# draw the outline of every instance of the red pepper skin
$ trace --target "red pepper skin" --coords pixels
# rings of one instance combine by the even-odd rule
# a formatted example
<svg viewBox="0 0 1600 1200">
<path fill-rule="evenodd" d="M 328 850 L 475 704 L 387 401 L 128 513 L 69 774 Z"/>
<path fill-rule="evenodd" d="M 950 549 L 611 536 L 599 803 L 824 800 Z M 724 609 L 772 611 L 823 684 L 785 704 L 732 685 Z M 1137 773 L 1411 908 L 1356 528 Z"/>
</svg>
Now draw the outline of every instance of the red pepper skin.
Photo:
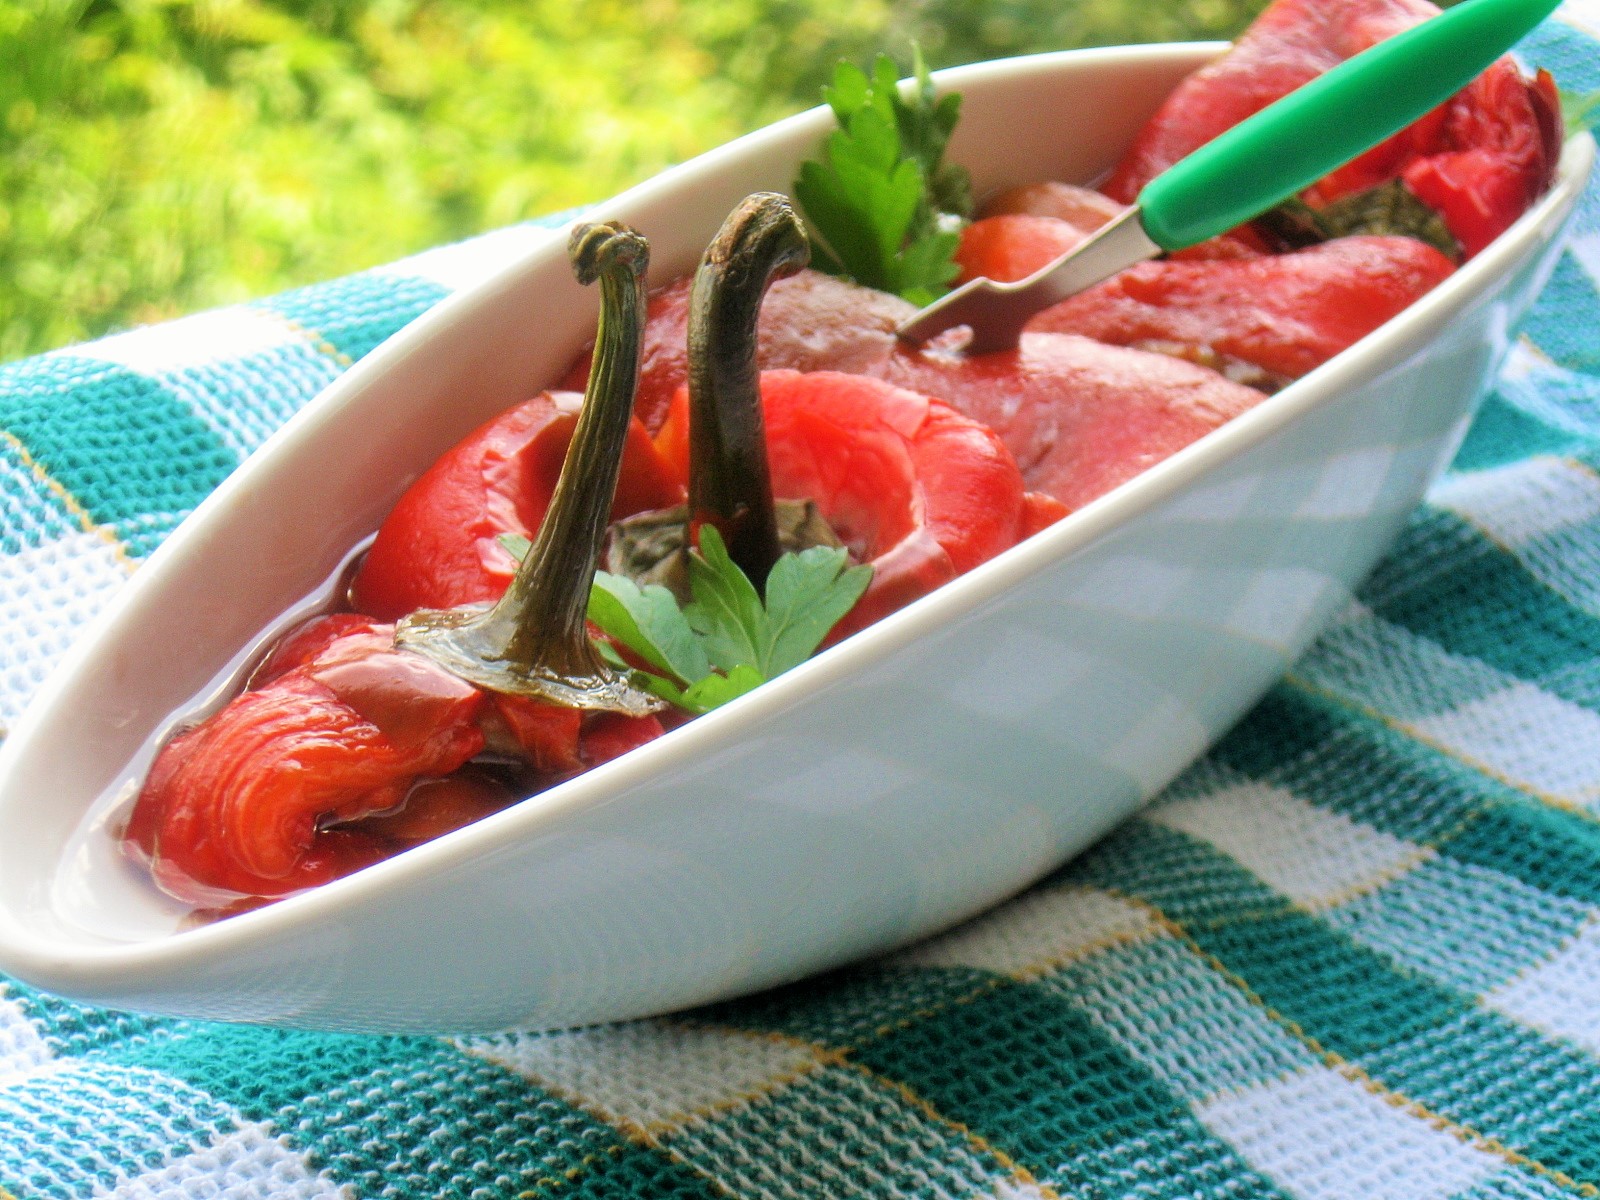
<svg viewBox="0 0 1600 1200">
<path fill-rule="evenodd" d="M 584 715 L 580 710 L 544 703 L 534 699 L 506 694 L 491 694 L 488 698 L 495 714 L 518 752 L 528 760 L 538 772 L 559 778 L 578 773 L 585 766 L 579 745 Z"/>
<path fill-rule="evenodd" d="M 505 782 L 469 765 L 448 777 L 429 779 L 414 786 L 403 808 L 396 812 L 365 818 L 359 824 L 359 833 L 379 839 L 397 849 L 418 845 L 480 820 L 515 803 L 518 797 Z"/>
<path fill-rule="evenodd" d="M 1054 497 L 1040 491 L 1029 491 L 1024 494 L 1024 514 L 1020 541 L 1037 533 L 1069 514 L 1070 510 L 1066 505 Z"/>
<path fill-rule="evenodd" d="M 829 636 L 834 641 L 875 621 L 1013 545 L 1053 509 L 1028 506 L 1018 466 L 995 434 L 936 399 L 868 377 L 828 371 L 806 373 L 778 370 L 761 374 L 761 392 L 774 496 L 812 499 L 857 560 L 872 564 L 875 573 L 866 594 Z M 687 471 L 688 398 L 686 388 L 676 397 L 657 444 Z"/>
<path fill-rule="evenodd" d="M 157 884 L 176 897 L 200 905 L 223 904 L 237 896 L 279 897 L 321 884 L 385 857 L 394 848 L 379 836 L 353 828 L 328 828 L 399 807 L 418 778 L 449 775 L 482 750 L 485 741 L 476 721 L 483 699 L 477 690 L 419 656 L 392 649 L 392 627 L 370 621 L 335 638 L 317 654 L 238 696 L 205 723 L 169 742 L 155 759 L 124 835 L 135 855 L 149 860 Z"/>
<path fill-rule="evenodd" d="M 597 766 L 639 747 L 662 735 L 666 730 L 657 716 L 633 717 L 615 713 L 586 714 L 581 743 L 581 753 L 586 768 Z"/>
<path fill-rule="evenodd" d="M 997 434 L 1021 468 L 1024 484 L 1074 510 L 1165 458 L 1262 400 L 1262 393 L 1230 381 L 1211 370 L 1165 355 L 1100 344 L 1080 336 L 1025 332 L 1017 349 L 970 357 L 930 348 L 898 354 L 884 366 L 885 378 L 904 387 L 938 397 Z"/>
<path fill-rule="evenodd" d="M 1011 282 L 1023 279 L 1086 240 L 1088 234 L 1065 221 L 1052 217 L 1018 213 L 998 215 L 977 220 L 964 229 L 954 259 L 961 270 L 955 284 L 964 284 L 976 278 L 986 278 L 998 282 Z"/>
<path fill-rule="evenodd" d="M 1067 223 L 1086 234 L 1093 232 L 1126 210 L 1126 206 L 1099 192 L 1058 181 L 1041 181 L 1007 189 L 985 200 L 977 213 L 980 219 L 1004 215 L 1026 215 L 1053 218 Z"/>
<path fill-rule="evenodd" d="M 1444 120 L 1432 152 L 1411 159 L 1398 172 L 1412 191 L 1442 215 L 1469 258 L 1478 253 L 1514 222 L 1552 184 L 1561 152 L 1561 116 L 1553 77 L 1540 70 L 1531 87 L 1511 61 L 1500 60 L 1446 106 Z"/>
<path fill-rule="evenodd" d="M 1310 371 L 1390 319 L 1451 274 L 1455 265 L 1435 248 L 1408 237 L 1361 236 L 1342 238 L 1288 254 L 1240 261 L 1166 261 L 1140 264 L 1041 313 L 1028 326 L 1032 331 L 1079 334 L 1105 343 L 1125 346 L 1153 342 L 1221 354 L 1293 380 Z"/>
<path fill-rule="evenodd" d="M 1082 243 L 1098 225 L 1085 226 L 1047 215 L 1016 213 L 999 214 L 973 222 L 962 231 L 961 241 L 954 258 L 960 269 L 956 285 L 981 277 L 1004 283 L 1022 280 Z M 1263 257 L 1270 251 L 1248 226 L 1170 255 L 1168 260 L 1191 261 L 1237 261 Z M 1106 205 L 1122 207 L 1102 198 Z"/>
<path fill-rule="evenodd" d="M 1126 206 L 1098 193 L 1059 182 L 1047 181 L 1008 190 L 984 205 L 982 216 L 963 229 L 955 260 L 961 268 L 958 285 L 980 276 L 1003 283 L 1023 279 L 1079 244 L 1113 218 L 1126 211 Z M 1269 252 L 1266 244 L 1247 226 L 1168 256 L 1182 260 L 1235 260 L 1261 257 Z"/>
<path fill-rule="evenodd" d="M 665 729 L 655 715 L 638 718 L 603 712 L 585 712 L 515 695 L 491 694 L 488 698 L 499 721 L 518 751 L 540 775 L 551 782 L 570 777 L 661 736 Z"/>
<path fill-rule="evenodd" d="M 1001 283 L 1023 279 L 1074 247 L 1112 219 L 1126 211 L 1126 207 L 1096 192 L 1057 181 L 1045 181 L 1009 189 L 985 201 L 979 218 L 963 229 L 955 260 L 961 269 L 957 285 L 981 276 Z"/>
<path fill-rule="evenodd" d="M 1144 184 L 1200 146 L 1330 68 L 1379 42 L 1436 14 L 1439 10 L 1427 0 L 1343 0 L 1335 5 L 1320 0 L 1276 0 L 1261 13 L 1226 55 L 1189 76 L 1169 95 L 1101 188 L 1110 198 L 1131 204 Z"/>
<path fill-rule="evenodd" d="M 917 309 L 899 298 L 813 270 L 776 280 L 765 293 L 758 324 L 758 362 L 761 369 L 834 370 L 857 373 L 890 356 L 896 345 L 895 327 Z M 650 298 L 639 387 L 634 413 L 652 434 L 661 431 L 676 392 L 687 380 L 687 336 L 690 277 L 683 277 L 654 292 Z M 585 353 L 569 369 L 560 386 L 581 391 L 589 374 L 589 356 Z"/>
<path fill-rule="evenodd" d="M 253 671 L 247 686 L 258 689 L 294 669 L 307 665 L 325 652 L 339 639 L 350 634 L 368 632 L 374 624 L 371 618 L 356 612 L 336 612 L 307 620 L 292 630 L 274 644 L 268 655 Z"/>
<path fill-rule="evenodd" d="M 384 522 L 351 587 L 354 608 L 390 622 L 423 608 L 441 609 L 498 599 L 509 584 L 517 563 L 498 539 L 505 533 L 533 537 L 548 506 L 576 425 L 581 395 L 548 391 L 489 421 L 442 456 L 404 494 Z M 679 477 L 661 460 L 644 428 L 636 421 L 629 433 L 612 513 L 613 519 L 682 502 L 684 493 Z"/>
<path fill-rule="evenodd" d="M 1315 206 L 1398 177 L 1441 215 L 1470 258 L 1507 228 L 1551 183 L 1560 153 L 1561 123 L 1554 85 L 1545 72 L 1530 82 L 1510 59 L 1501 59 L 1445 104 L 1318 183 L 1305 196 Z M 1426 0 L 1351 0 L 1335 5 L 1313 0 L 1275 0 L 1225 57 L 1193 74 L 1172 93 L 1103 186 L 1109 196 L 1129 203 L 1148 180 L 1193 150 L 1310 79 L 1384 39 L 1437 14 L 1439 10 Z"/>
</svg>

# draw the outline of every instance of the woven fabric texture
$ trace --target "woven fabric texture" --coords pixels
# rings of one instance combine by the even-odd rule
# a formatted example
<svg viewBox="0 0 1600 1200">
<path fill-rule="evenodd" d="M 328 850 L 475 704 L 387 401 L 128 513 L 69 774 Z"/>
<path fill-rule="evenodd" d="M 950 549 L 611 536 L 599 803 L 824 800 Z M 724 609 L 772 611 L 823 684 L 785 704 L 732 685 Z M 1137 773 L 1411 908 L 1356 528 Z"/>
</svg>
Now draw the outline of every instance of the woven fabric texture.
<svg viewBox="0 0 1600 1200">
<path fill-rule="evenodd" d="M 446 1040 L 318 1035 L 91 1010 L 0 978 L 0 1200 L 46 1197 L 988 1197 L 1299 1198 L 1306 1200 L 1500 1200 L 1600 1196 L 1600 225 L 1600 189 L 1591 188 L 1556 272 L 1458 458 L 1356 601 L 1258 708 L 1148 809 L 1029 893 L 942 937 L 845 973 L 671 1019 L 565 1033 Z M 0 722 L 13 720 L 80 626 L 191 508 L 274 428 L 378 341 L 545 230 L 530 224 L 350 278 L 0 367 Z M 1600 6 L 1589 0 L 1544 25 L 1521 49 L 1578 93 L 1600 87 Z"/>
</svg>

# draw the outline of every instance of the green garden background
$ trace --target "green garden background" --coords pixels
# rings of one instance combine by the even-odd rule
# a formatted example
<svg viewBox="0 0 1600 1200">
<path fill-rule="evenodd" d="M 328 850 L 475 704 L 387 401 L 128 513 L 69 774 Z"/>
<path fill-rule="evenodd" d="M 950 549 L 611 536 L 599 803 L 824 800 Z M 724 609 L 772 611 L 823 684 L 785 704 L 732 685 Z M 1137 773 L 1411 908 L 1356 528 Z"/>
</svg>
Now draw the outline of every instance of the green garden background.
<svg viewBox="0 0 1600 1200">
<path fill-rule="evenodd" d="M 1070 46 L 1234 36 L 1264 0 L 593 0 L 0 0 L 0 361 L 130 326 L 334 276 L 546 212 L 595 200 L 744 131 L 812 104 L 839 57 L 863 63 L 881 49 L 906 62 L 914 38 L 935 66 Z"/>
</svg>

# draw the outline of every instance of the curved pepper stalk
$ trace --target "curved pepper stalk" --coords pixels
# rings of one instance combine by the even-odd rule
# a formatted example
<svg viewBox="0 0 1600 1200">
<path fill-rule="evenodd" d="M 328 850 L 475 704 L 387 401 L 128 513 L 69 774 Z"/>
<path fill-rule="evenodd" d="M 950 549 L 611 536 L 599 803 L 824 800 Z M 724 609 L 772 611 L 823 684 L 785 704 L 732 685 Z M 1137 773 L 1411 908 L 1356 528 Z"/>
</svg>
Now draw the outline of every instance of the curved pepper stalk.
<svg viewBox="0 0 1600 1200">
<path fill-rule="evenodd" d="M 769 473 L 757 358 L 757 319 L 762 300 L 773 281 L 804 269 L 811 253 L 804 229 L 786 197 L 775 193 L 755 193 L 736 206 L 706 250 L 692 283 L 688 326 L 689 364 L 690 455 L 688 507 L 690 530 L 711 522 L 721 533 L 731 558 L 760 591 L 782 552 Z"/>
<path fill-rule="evenodd" d="M 644 277 L 648 263 L 648 244 L 640 234 L 620 224 L 594 223 L 575 228 L 568 250 L 580 283 L 601 282 L 602 303 L 595 358 L 580 417 L 552 500 L 537 537 L 506 592 L 492 607 L 418 611 L 398 623 L 396 644 L 425 655 L 467 681 L 486 690 L 529 697 L 570 708 L 643 716 L 665 707 L 661 701 L 635 687 L 601 660 L 586 633 L 585 612 L 619 474 L 639 374 L 644 314 Z"/>
<path fill-rule="evenodd" d="M 767 279 L 801 261 L 803 231 L 784 198 L 757 193 L 734 210 L 708 252 L 695 282 L 697 304 L 689 330 L 689 387 L 677 392 L 656 441 L 666 458 L 683 463 L 690 480 L 690 531 L 712 524 L 732 543 L 706 496 L 732 496 L 720 513 L 749 518 L 773 491 L 789 503 L 814 505 L 815 525 L 874 573 L 867 591 L 827 635 L 836 641 L 1008 548 L 1031 529 L 1035 506 L 1025 501 L 1019 467 L 995 434 L 938 400 L 867 376 L 829 371 L 756 371 L 757 309 Z M 734 560 L 752 584 L 765 584 L 774 555 L 770 549 L 759 559 Z"/>
</svg>

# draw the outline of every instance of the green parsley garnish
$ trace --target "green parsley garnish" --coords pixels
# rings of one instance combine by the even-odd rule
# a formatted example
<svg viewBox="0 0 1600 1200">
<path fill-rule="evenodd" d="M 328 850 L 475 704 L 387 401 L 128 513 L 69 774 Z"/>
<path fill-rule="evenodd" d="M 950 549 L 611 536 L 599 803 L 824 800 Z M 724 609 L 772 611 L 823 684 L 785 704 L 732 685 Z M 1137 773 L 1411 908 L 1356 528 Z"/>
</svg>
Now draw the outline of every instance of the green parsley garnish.
<svg viewBox="0 0 1600 1200">
<path fill-rule="evenodd" d="M 952 258 L 959 244 L 958 226 L 971 212 L 970 180 L 965 169 L 943 162 L 944 151 L 959 116 L 961 97 L 953 93 L 937 99 L 920 49 L 913 46 L 915 85 L 908 98 L 900 93 L 894 60 L 880 54 L 870 75 L 851 64 L 840 63 L 824 96 L 840 124 L 824 144 L 821 159 L 805 162 L 791 190 L 824 245 L 813 244 L 813 263 L 823 269 L 923 305 L 941 296 L 960 270 Z"/>
<path fill-rule="evenodd" d="M 871 581 L 871 566 L 848 566 L 844 549 L 819 546 L 780 556 L 767 579 L 765 604 L 751 581 L 728 557 L 723 540 L 712 525 L 700 528 L 700 548 L 689 555 L 690 602 L 682 607 L 667 587 L 651 584 L 642 588 L 626 577 L 599 571 L 591 591 L 587 617 L 593 624 L 648 665 L 647 671 L 628 663 L 608 642 L 597 643 L 613 665 L 633 668 L 639 686 L 689 712 L 704 714 L 809 659 L 831 628 L 853 607 Z"/>
</svg>

